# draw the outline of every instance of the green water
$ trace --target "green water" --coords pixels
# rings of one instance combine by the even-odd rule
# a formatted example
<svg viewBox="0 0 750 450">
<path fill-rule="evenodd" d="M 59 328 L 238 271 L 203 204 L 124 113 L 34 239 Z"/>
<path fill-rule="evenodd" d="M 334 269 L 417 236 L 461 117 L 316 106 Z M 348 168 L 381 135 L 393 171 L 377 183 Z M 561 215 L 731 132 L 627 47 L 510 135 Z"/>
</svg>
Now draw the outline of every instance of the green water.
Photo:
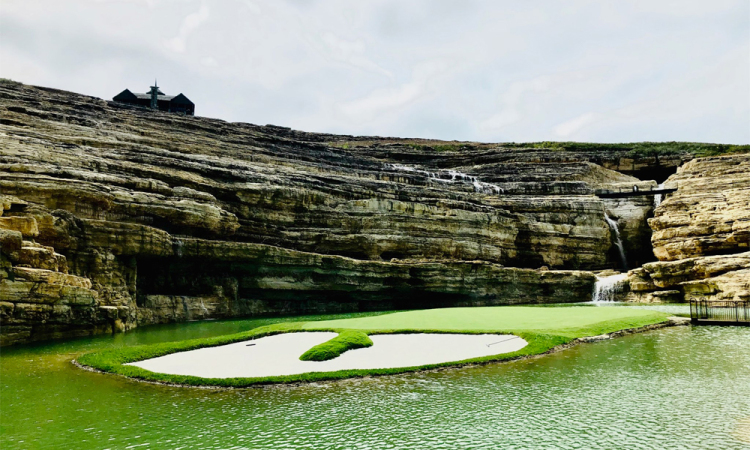
<svg viewBox="0 0 750 450">
<path fill-rule="evenodd" d="M 463 369 L 306 385 L 235 390 L 210 390 L 157 386 L 79 370 L 69 362 L 79 354 L 97 348 L 168 341 L 238 332 L 269 323 L 270 319 L 195 323 L 144 328 L 122 335 L 4 349 L 0 358 L 0 447 L 4 449 L 144 449 L 148 448 L 223 449 L 501 449 L 505 448 L 560 449 L 750 449 L 750 327 L 676 327 L 582 346 L 537 359 Z"/>
</svg>

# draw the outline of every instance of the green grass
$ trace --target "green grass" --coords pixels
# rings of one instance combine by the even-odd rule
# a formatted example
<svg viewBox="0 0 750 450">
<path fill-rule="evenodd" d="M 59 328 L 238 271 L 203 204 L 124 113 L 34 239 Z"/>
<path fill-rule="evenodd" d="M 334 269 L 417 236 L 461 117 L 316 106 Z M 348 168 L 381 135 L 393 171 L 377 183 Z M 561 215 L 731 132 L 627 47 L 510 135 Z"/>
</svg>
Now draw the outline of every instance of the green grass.
<svg viewBox="0 0 750 450">
<path fill-rule="evenodd" d="M 564 307 L 548 308 L 526 307 L 478 307 L 474 308 L 451 308 L 402 312 L 362 318 L 311 322 L 281 323 L 257 328 L 246 332 L 210 338 L 104 350 L 86 354 L 78 358 L 79 363 L 102 371 L 148 381 L 185 385 L 227 387 L 245 387 L 262 384 L 304 382 L 401 373 L 443 367 L 516 359 L 522 357 L 541 354 L 580 337 L 592 336 L 664 322 L 669 314 L 659 312 L 622 307 L 597 308 L 593 307 Z M 431 332 L 436 333 L 468 333 L 473 334 L 490 333 L 518 335 L 528 342 L 527 346 L 515 352 L 438 364 L 387 369 L 361 370 L 345 370 L 333 372 L 315 372 L 285 376 L 254 378 L 206 378 L 158 373 L 125 364 L 179 352 L 243 341 L 281 333 L 305 331 L 336 331 L 347 336 L 374 334 Z M 321 345 L 331 343 L 334 339 Z"/>
<path fill-rule="evenodd" d="M 627 151 L 629 157 L 664 156 L 687 153 L 698 157 L 713 156 L 736 153 L 750 153 L 750 145 L 717 144 L 707 143 L 677 142 L 645 142 L 604 144 L 600 143 L 568 142 L 545 141 L 532 143 L 512 143 L 504 144 L 505 147 L 550 149 L 561 151 L 584 151 L 588 152 L 609 151 Z"/>
<path fill-rule="evenodd" d="M 622 143 L 601 143 L 550 141 L 519 143 L 512 142 L 501 143 L 455 142 L 418 139 L 382 139 L 374 141 L 360 140 L 346 142 L 330 142 L 329 145 L 346 149 L 353 148 L 366 148 L 374 145 L 393 144 L 400 144 L 428 154 L 432 152 L 469 152 L 487 150 L 498 146 L 511 149 L 546 149 L 557 151 L 589 152 L 594 153 L 616 152 L 623 156 L 634 158 L 642 158 L 689 154 L 698 157 L 714 156 L 738 153 L 750 153 L 750 145 L 721 144 L 692 142 L 644 142 Z"/>
<path fill-rule="evenodd" d="M 321 344 L 316 345 L 301 355 L 299 359 L 303 361 L 325 361 L 333 359 L 339 356 L 349 350 L 373 346 L 373 342 L 364 332 L 356 330 L 347 330 L 341 332 L 334 338 Z"/>
<path fill-rule="evenodd" d="M 596 152 L 617 152 L 633 158 L 689 154 L 699 157 L 713 156 L 736 153 L 750 153 L 750 145 L 721 144 L 692 142 L 643 142 L 621 143 L 600 143 L 557 141 L 549 141 L 518 143 L 514 142 L 493 144 L 472 142 L 459 142 L 403 139 L 393 140 L 361 141 L 354 141 L 345 143 L 343 148 L 350 148 L 350 146 L 363 147 L 386 143 L 404 145 L 427 153 L 432 152 L 447 152 L 484 150 L 498 146 L 514 149 L 547 149 L 557 151 Z M 341 148 L 341 143 L 330 143 Z"/>
<path fill-rule="evenodd" d="M 350 329 L 365 330 L 370 334 L 401 330 L 454 332 L 495 333 L 502 331 L 519 332 L 529 331 L 552 334 L 577 335 L 590 331 L 600 334 L 610 332 L 610 322 L 615 329 L 641 326 L 640 318 L 650 319 L 654 311 L 612 307 L 608 308 L 581 307 L 537 308 L 522 306 L 506 306 L 504 307 L 481 307 L 447 308 L 401 312 L 370 317 L 311 322 L 305 323 L 301 328 L 307 330 L 338 329 Z"/>
</svg>

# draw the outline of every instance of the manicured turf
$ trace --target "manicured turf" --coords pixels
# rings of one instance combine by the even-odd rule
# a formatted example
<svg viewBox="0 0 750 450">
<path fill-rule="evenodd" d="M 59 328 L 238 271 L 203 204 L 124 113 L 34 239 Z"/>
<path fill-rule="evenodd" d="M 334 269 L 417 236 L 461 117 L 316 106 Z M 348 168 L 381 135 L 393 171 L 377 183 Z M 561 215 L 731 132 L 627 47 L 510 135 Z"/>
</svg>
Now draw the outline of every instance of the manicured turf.
<svg viewBox="0 0 750 450">
<path fill-rule="evenodd" d="M 373 346 L 373 342 L 364 332 L 356 330 L 347 330 L 341 332 L 337 337 L 311 348 L 298 358 L 303 361 L 325 361 L 333 359 L 339 356 L 349 350 Z"/>
<path fill-rule="evenodd" d="M 305 323 L 302 328 L 308 330 L 333 329 L 352 329 L 367 330 L 371 333 L 386 330 L 391 332 L 400 330 L 421 331 L 459 331 L 466 332 L 533 331 L 554 334 L 573 334 L 579 337 L 583 333 L 597 331 L 592 328 L 614 326 L 616 329 L 631 328 L 640 324 L 642 319 L 651 320 L 655 312 L 624 307 L 565 307 L 547 308 L 514 306 L 500 307 L 444 308 L 401 312 L 369 317 L 312 322 Z"/>
<path fill-rule="evenodd" d="M 402 312 L 370 317 L 326 321 L 283 323 L 257 328 L 246 332 L 210 338 L 104 350 L 83 355 L 77 359 L 80 364 L 107 372 L 150 381 L 199 386 L 244 387 L 259 384 L 303 382 L 400 373 L 439 367 L 515 359 L 524 356 L 540 354 L 578 338 L 609 333 L 625 329 L 638 328 L 666 321 L 668 314 L 659 312 L 629 308 L 563 307 L 548 308 L 532 307 L 477 307 L 473 308 L 450 308 Z M 446 363 L 401 368 L 365 370 L 345 370 L 334 372 L 314 372 L 295 375 L 258 378 L 205 378 L 157 373 L 125 364 L 166 355 L 172 353 L 227 344 L 282 333 L 313 330 L 345 333 L 352 330 L 360 330 L 367 334 L 430 332 L 435 333 L 490 333 L 518 335 L 528 342 L 527 346 L 515 352 Z"/>
</svg>

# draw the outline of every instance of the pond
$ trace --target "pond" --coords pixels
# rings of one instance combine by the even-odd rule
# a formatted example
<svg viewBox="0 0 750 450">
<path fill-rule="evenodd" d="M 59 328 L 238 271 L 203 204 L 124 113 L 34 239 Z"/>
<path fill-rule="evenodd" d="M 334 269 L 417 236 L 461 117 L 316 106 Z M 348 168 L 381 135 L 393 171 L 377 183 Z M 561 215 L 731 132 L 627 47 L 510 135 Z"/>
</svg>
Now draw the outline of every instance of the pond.
<svg viewBox="0 0 750 450">
<path fill-rule="evenodd" d="M 461 369 L 303 385 L 230 390 L 213 390 L 160 386 L 79 370 L 69 362 L 79 354 L 99 348 L 179 340 L 238 332 L 285 319 L 202 322 L 147 327 L 125 334 L 3 349 L 0 359 L 0 448 L 9 449 L 241 448 L 256 449 L 390 449 L 419 448 L 457 449 L 540 448 L 627 449 L 750 449 L 750 327 L 675 327 L 584 345 L 536 359 Z M 320 318 L 355 317 L 351 314 Z"/>
</svg>

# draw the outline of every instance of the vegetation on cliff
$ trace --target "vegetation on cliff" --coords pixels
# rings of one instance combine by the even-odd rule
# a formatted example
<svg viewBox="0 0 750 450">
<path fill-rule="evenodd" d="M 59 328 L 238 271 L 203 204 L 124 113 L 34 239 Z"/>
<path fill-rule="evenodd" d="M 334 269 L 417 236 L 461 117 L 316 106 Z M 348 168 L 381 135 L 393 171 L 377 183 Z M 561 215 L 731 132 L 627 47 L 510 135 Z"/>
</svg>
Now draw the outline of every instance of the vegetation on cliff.
<svg viewBox="0 0 750 450">
<path fill-rule="evenodd" d="M 672 141 L 668 142 L 599 143 L 558 141 L 485 143 L 454 141 L 443 141 L 420 139 L 388 139 L 368 140 L 357 140 L 341 142 L 330 142 L 332 146 L 348 149 L 358 147 L 367 147 L 383 145 L 404 145 L 414 150 L 426 152 L 470 152 L 485 151 L 495 148 L 503 148 L 510 151 L 527 149 L 546 150 L 565 152 L 590 153 L 594 155 L 620 154 L 630 158 L 642 158 L 681 155 L 697 157 L 715 156 L 725 154 L 750 153 L 750 145 L 724 144 Z"/>
<path fill-rule="evenodd" d="M 568 142 L 545 141 L 533 143 L 510 143 L 505 145 L 516 148 L 528 148 L 549 149 L 559 151 L 611 152 L 616 151 L 625 152 L 628 156 L 636 158 L 641 157 L 687 154 L 697 157 L 711 156 L 736 153 L 750 153 L 750 145 L 741 145 L 685 142 L 643 142 L 606 144 L 602 143 Z"/>
</svg>

